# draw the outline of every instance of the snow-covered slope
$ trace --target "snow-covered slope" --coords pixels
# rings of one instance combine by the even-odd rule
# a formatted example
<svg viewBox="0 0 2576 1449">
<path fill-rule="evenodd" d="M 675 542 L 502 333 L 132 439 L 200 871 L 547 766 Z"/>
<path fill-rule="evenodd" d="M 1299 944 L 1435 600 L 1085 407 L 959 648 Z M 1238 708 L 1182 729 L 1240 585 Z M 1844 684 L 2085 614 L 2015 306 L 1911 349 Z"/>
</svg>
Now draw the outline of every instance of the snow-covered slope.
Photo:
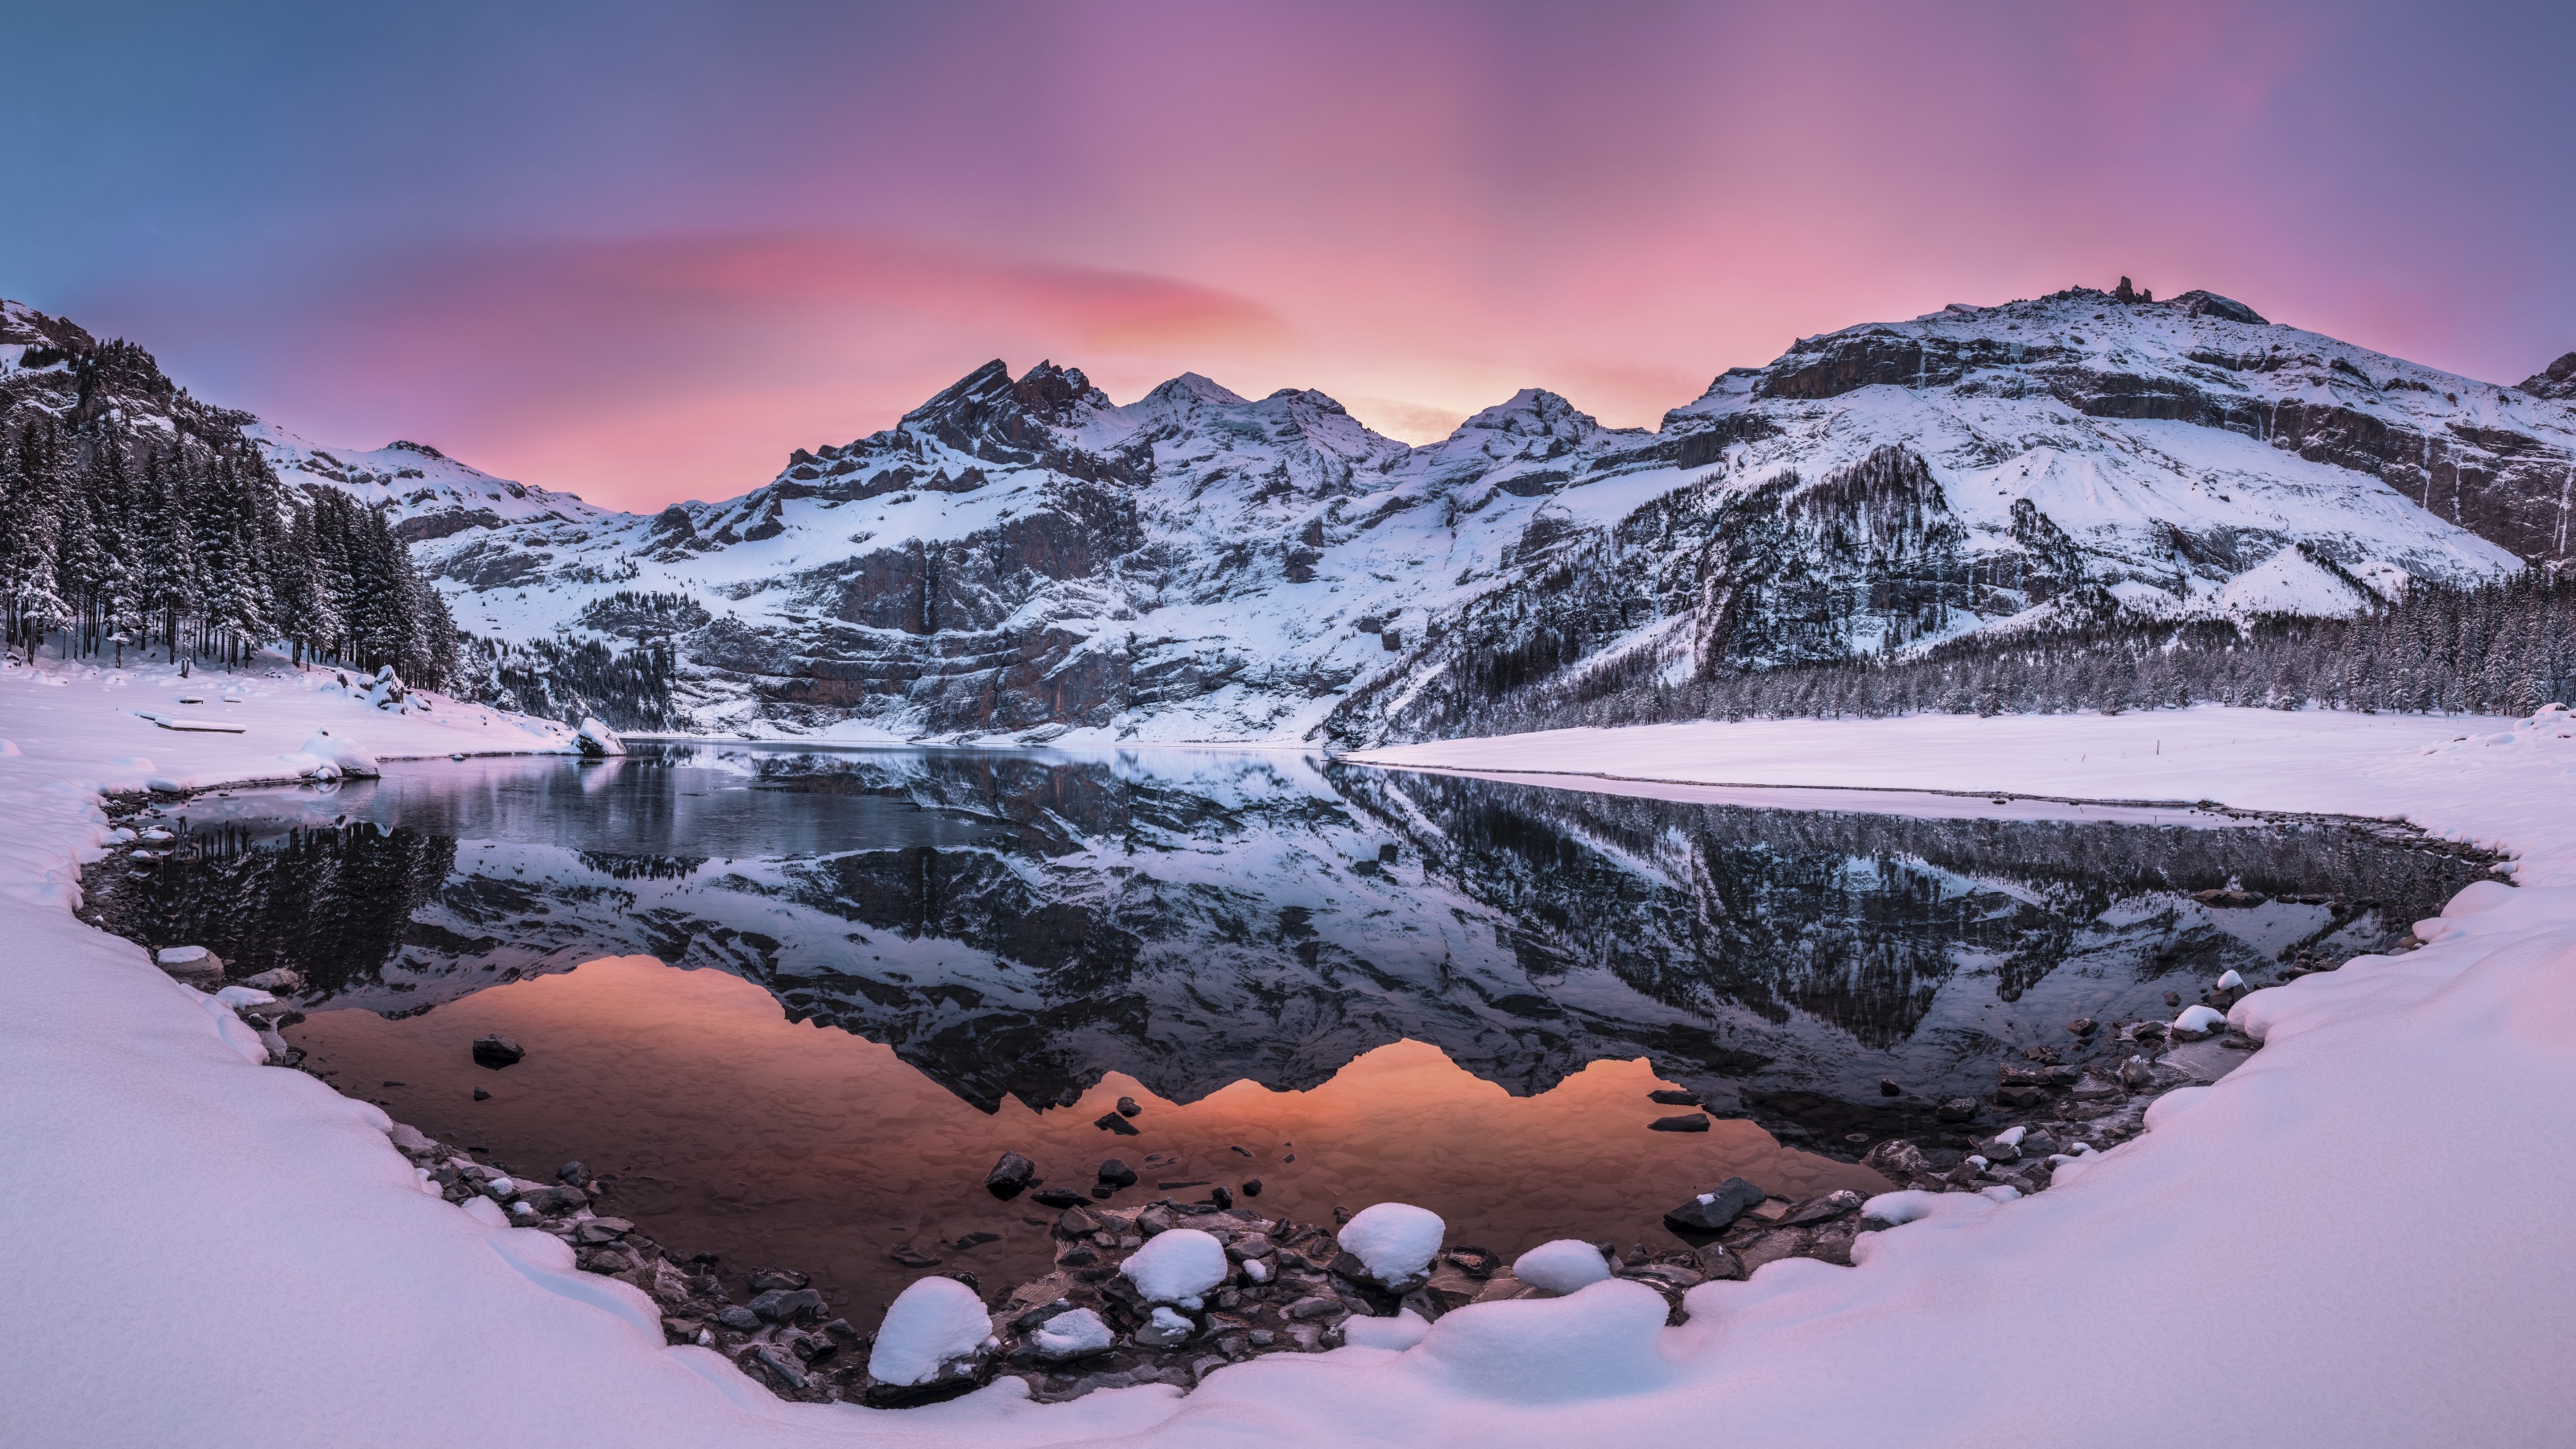
<svg viewBox="0 0 2576 1449">
<path fill-rule="evenodd" d="M 1453 728 L 1479 706 L 1562 671 L 1619 662 L 1633 677 L 1840 659 L 2044 621 L 2354 613 L 2422 578 L 2468 583 L 2562 554 L 2576 415 L 2558 400 L 2451 376 L 2283 326 L 2205 292 L 2165 301 L 2079 290 L 1804 339 L 1767 368 L 1731 370 L 1653 431 L 1608 429 L 1553 394 L 1527 390 L 1418 449 L 1377 435 L 1314 391 L 1245 399 L 1193 373 L 1118 407 L 1074 369 L 982 367 L 881 434 L 794 454 L 777 480 L 740 498 L 642 517 L 556 516 L 462 528 L 418 545 L 468 627 L 514 635 L 675 636 L 696 723 L 763 733 L 1100 739 L 1368 739 Z"/>
<path fill-rule="evenodd" d="M 454 460 L 427 444 L 398 440 L 376 450 L 320 447 L 273 423 L 256 423 L 244 429 L 286 483 L 336 485 L 365 502 L 389 507 L 397 536 L 409 542 L 440 538 L 471 528 L 492 528 L 531 523 L 594 523 L 625 517 L 584 503 L 575 495 L 551 491 L 488 475 Z"/>
</svg>

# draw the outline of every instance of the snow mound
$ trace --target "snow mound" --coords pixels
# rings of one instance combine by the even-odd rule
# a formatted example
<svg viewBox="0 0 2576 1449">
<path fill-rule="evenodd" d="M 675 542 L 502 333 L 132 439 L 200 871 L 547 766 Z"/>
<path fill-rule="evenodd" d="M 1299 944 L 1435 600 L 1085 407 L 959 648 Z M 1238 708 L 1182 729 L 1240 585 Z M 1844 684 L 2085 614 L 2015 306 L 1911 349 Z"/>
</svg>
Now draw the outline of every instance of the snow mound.
<svg viewBox="0 0 2576 1449">
<path fill-rule="evenodd" d="M 620 737 L 607 725 L 593 716 L 584 720 L 574 739 L 575 748 L 585 756 L 620 756 L 626 754 L 627 750 Z"/>
<path fill-rule="evenodd" d="M 1213 1235 L 1197 1229 L 1173 1228 L 1152 1237 L 1121 1268 L 1147 1302 L 1164 1303 L 1194 1301 L 1223 1282 L 1229 1268 L 1223 1246 Z"/>
<path fill-rule="evenodd" d="M 1525 1252 L 1511 1266 L 1515 1278 L 1557 1296 L 1568 1294 L 1610 1277 L 1608 1265 L 1600 1251 L 1589 1243 L 1574 1238 L 1549 1241 Z"/>
<path fill-rule="evenodd" d="M 1446 1226 L 1439 1216 L 1423 1208 L 1403 1203 L 1380 1203 L 1360 1211 L 1337 1235 L 1342 1246 L 1362 1260 L 1371 1275 L 1390 1285 L 1416 1276 L 1425 1271 L 1442 1245 Z"/>
<path fill-rule="evenodd" d="M 1560 1403 L 1621 1397 L 1664 1387 L 1676 1377 L 1676 1367 L 1657 1349 L 1669 1310 L 1661 1294 L 1641 1284 L 1613 1279 L 1563 1298 L 1509 1300 L 1468 1306 L 1441 1317 L 1422 1340 L 1421 1351 L 1458 1392 L 1509 1403 Z"/>
<path fill-rule="evenodd" d="M 975 1291 L 948 1277 L 928 1277 L 910 1284 L 889 1307 L 870 1353 L 867 1372 L 885 1385 L 908 1386 L 929 1382 L 948 1363 L 974 1354 L 991 1334 L 990 1317 Z"/>
<path fill-rule="evenodd" d="M 1406 1308 L 1391 1318 L 1353 1317 L 1344 1321 L 1345 1341 L 1352 1346 L 1400 1351 L 1412 1348 L 1428 1335 L 1430 1323 L 1412 1310 Z"/>
<path fill-rule="evenodd" d="M 375 756 L 351 742 L 333 737 L 328 730 L 319 730 L 300 747 L 297 753 L 333 767 L 343 777 L 376 777 L 381 775 L 381 768 Z"/>
<path fill-rule="evenodd" d="M 1892 1227 L 1919 1220 L 1931 1214 L 1934 1209 L 1937 1194 L 1919 1190 L 1904 1190 L 1880 1194 L 1869 1199 L 1862 1205 L 1862 1218 Z"/>
</svg>

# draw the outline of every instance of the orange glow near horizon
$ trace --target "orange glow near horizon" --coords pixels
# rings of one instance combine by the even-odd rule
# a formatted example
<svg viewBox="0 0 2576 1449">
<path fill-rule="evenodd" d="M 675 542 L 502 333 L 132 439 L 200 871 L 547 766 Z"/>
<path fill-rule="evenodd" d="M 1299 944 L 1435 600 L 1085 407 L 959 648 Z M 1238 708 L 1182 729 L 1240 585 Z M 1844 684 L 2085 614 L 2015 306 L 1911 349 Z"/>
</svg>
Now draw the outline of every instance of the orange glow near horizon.
<svg viewBox="0 0 2576 1449">
<path fill-rule="evenodd" d="M 685 54 L 638 28 L 618 70 L 535 69 L 481 130 L 405 139 L 407 172 L 352 153 L 329 189 L 255 256 L 206 251 L 201 272 L 99 282 L 63 305 L 172 357 L 184 382 L 330 444 L 419 438 L 485 470 L 632 509 L 735 495 L 772 477 L 792 450 L 866 435 L 990 358 L 1079 366 L 1119 402 L 1191 370 L 1247 395 L 1316 387 L 1389 435 L 1424 442 L 1524 386 L 1553 389 L 1609 424 L 1651 426 L 1729 366 L 1767 363 L 1800 335 L 2132 277 L 2163 295 L 2205 286 L 2283 321 L 2494 381 L 2516 381 L 2576 343 L 2576 309 L 2555 244 L 2566 192 L 2516 183 L 2549 172 L 2541 95 L 2495 69 L 2535 45 L 2527 19 L 2358 14 L 2347 8 L 1736 5 L 1163 7 L 1115 18 L 1051 7 L 885 12 L 740 28 Z"/>
</svg>

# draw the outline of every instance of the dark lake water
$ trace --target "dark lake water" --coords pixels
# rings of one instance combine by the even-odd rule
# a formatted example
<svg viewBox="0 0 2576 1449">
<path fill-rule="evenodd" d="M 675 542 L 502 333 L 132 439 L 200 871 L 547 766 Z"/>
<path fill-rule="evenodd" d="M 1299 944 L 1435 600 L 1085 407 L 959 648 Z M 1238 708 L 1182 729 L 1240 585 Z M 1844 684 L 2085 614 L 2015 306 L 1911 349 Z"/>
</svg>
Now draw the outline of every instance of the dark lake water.
<svg viewBox="0 0 2576 1449">
<path fill-rule="evenodd" d="M 181 834 L 167 858 L 94 870 L 91 896 L 113 928 L 149 945 L 207 944 L 240 976 L 289 965 L 309 980 L 290 1039 L 340 1088 L 526 1174 L 574 1157 L 615 1178 L 614 1202 L 675 1250 L 806 1269 L 853 1312 L 881 1302 L 917 1272 L 892 1252 L 1006 1280 L 1045 1266 L 1044 1228 L 979 1188 L 999 1150 L 1022 1150 L 1056 1182 L 1088 1187 L 1103 1156 L 1138 1166 L 1145 1196 L 1261 1183 L 1266 1207 L 1310 1218 L 1397 1197 L 1440 1210 L 1458 1237 L 1508 1253 L 1557 1235 L 1654 1243 L 1662 1209 L 1736 1171 L 1790 1195 L 1877 1180 L 1845 1159 L 1881 1136 L 1953 1137 L 1929 1112 L 1942 1097 L 1991 1091 L 1997 1061 L 2043 1043 L 2083 1059 L 2067 1020 L 2163 1017 L 2229 968 L 2254 983 L 2385 944 L 2485 870 L 2486 860 L 2384 829 L 2186 811 L 1922 801 L 1891 815 L 1839 791 L 1665 800 L 1328 764 L 1282 753 L 1155 751 L 1104 757 L 961 751 L 831 751 L 710 743 L 650 748 L 621 760 L 495 759 L 396 765 L 382 781 L 200 798 L 155 818 Z M 1655 1088 L 1695 1091 L 1721 1119 L 1709 1133 L 1649 1132 Z M 500 1073 L 473 1066 L 467 1043 L 494 1029 L 519 1039 L 528 1059 Z M 1142 1106 L 1132 1138 L 1093 1125 L 1123 1095 Z M 2233 886 L 2261 904 L 2204 904 L 2194 893 Z"/>
</svg>

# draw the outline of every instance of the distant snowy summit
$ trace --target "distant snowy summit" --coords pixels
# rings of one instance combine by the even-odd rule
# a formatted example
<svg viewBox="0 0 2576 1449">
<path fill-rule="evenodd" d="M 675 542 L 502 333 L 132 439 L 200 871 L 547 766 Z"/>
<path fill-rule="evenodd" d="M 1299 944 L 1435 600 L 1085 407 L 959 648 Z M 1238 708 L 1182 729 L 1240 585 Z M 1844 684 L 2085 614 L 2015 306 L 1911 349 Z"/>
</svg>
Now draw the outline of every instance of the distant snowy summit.
<svg viewBox="0 0 2576 1449">
<path fill-rule="evenodd" d="M 1192 373 L 1119 406 L 1071 367 L 980 367 L 879 434 L 795 451 L 774 481 L 737 499 L 629 516 L 484 475 L 414 446 L 351 454 L 253 428 L 282 474 L 388 501 L 464 628 L 513 640 L 667 644 L 676 655 L 682 723 L 757 733 L 951 739 L 1366 741 L 1463 729 L 1532 688 L 1597 678 L 1603 691 L 1747 670 L 1903 654 L 1979 632 L 2125 621 L 2352 614 L 2402 594 L 2412 579 L 2462 585 L 2565 559 L 2576 461 L 2575 359 L 2512 389 L 2460 378 L 2265 320 L 2246 304 L 2198 290 L 2158 301 L 2123 284 L 1804 337 L 1767 367 L 1731 369 L 1653 430 L 1606 428 L 1556 394 L 1526 390 L 1419 448 L 1374 433 L 1320 392 L 1287 390 L 1250 400 Z"/>
<path fill-rule="evenodd" d="M 430 445 L 398 439 L 375 451 L 320 447 L 277 425 L 262 422 L 246 426 L 244 432 L 263 452 L 284 482 L 326 483 L 390 510 L 396 536 L 410 543 L 441 538 L 472 528 L 493 528 L 533 522 L 567 523 L 624 517 L 583 503 L 578 497 L 495 477 L 451 459 Z"/>
</svg>

